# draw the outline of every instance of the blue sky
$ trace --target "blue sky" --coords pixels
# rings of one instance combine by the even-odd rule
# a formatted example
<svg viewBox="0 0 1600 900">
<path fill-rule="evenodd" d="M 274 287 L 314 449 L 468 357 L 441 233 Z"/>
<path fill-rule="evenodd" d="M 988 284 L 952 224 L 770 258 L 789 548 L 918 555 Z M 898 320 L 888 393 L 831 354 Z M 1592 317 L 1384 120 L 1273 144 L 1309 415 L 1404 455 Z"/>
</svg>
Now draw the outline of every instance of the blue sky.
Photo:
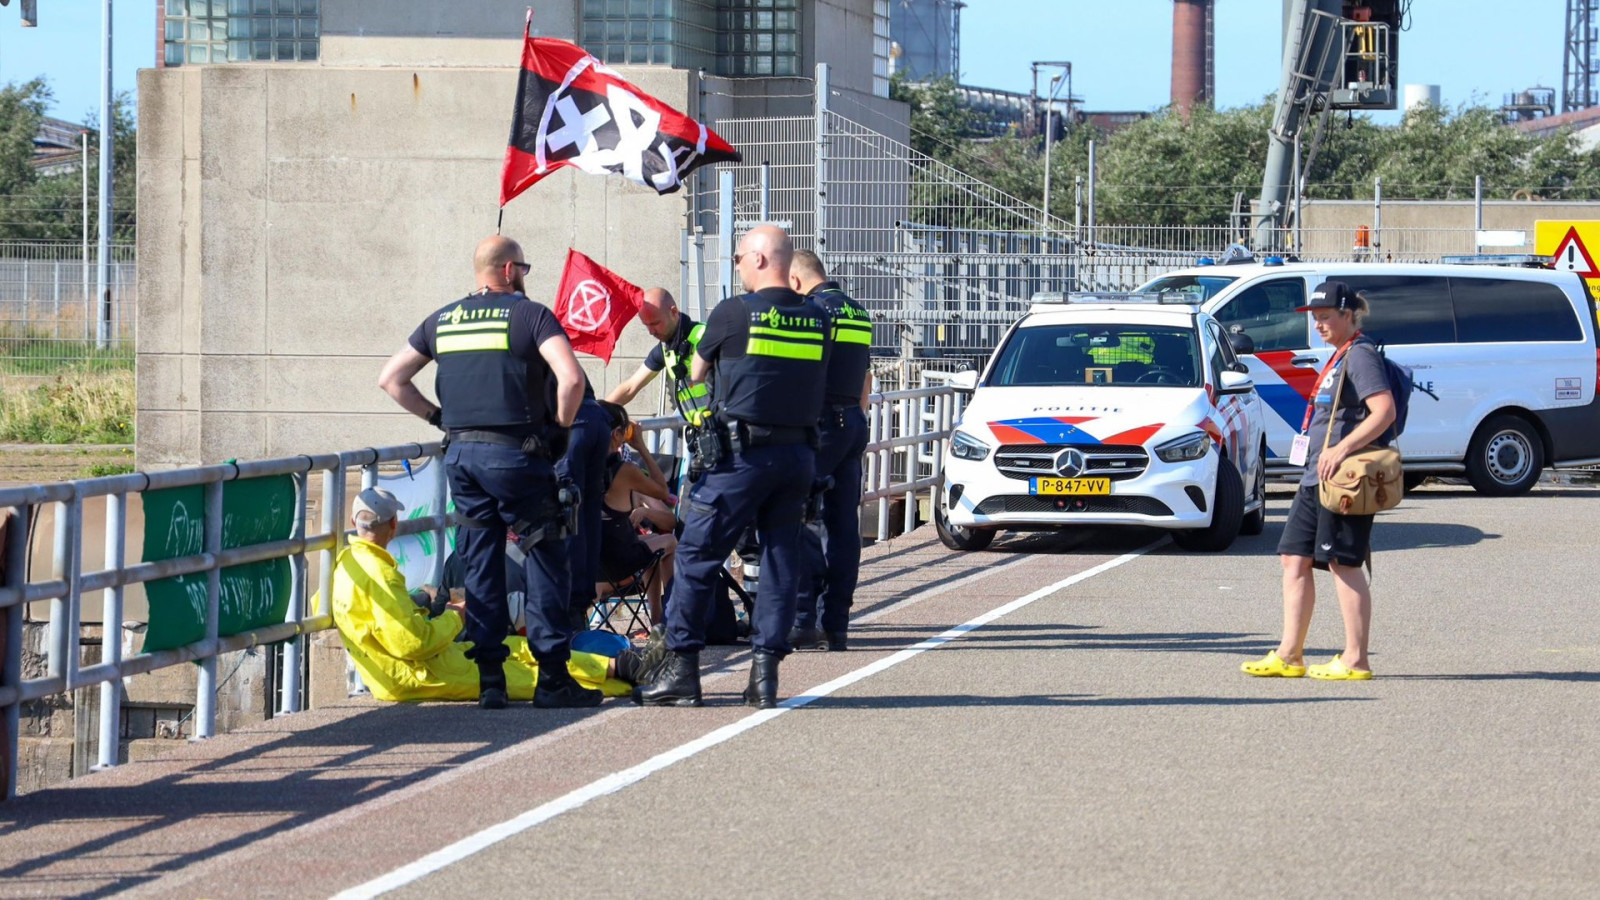
<svg viewBox="0 0 1600 900">
<path fill-rule="evenodd" d="M 965 83 L 1027 92 L 1030 60 L 1072 60 L 1075 91 L 1090 109 L 1150 109 L 1164 105 L 1169 97 L 1171 1 L 1165 0 L 969 0 L 962 19 L 962 70 Z M 1510 4 L 1493 0 L 1414 0 L 1411 29 L 1400 37 L 1400 81 L 1441 85 L 1444 102 L 1451 105 L 1474 101 L 1498 106 L 1502 94 L 1538 84 L 1560 90 L 1565 4 L 1562 0 L 1523 0 Z M 56 95 L 55 116 L 77 121 L 99 104 L 101 3 L 96 0 L 39 0 L 41 26 L 22 29 L 16 2 L 0 10 L 0 83 L 22 81 L 41 74 L 49 79 Z M 1251 104 L 1277 88 L 1282 0 L 1217 0 L 1217 83 L 1219 106 Z M 154 65 L 156 47 L 154 0 L 115 0 L 115 89 L 133 90 L 137 69 Z"/>
<path fill-rule="evenodd" d="M 1073 90 L 1090 110 L 1147 110 L 1166 104 L 1170 96 L 1172 0 L 969 0 L 961 21 L 962 81 L 970 84 L 1026 92 L 1031 85 L 1030 60 L 1070 60 L 1073 64 Z M 1445 105 L 1475 102 L 1498 107 L 1503 94 L 1539 85 L 1556 89 L 1558 106 L 1563 61 L 1565 6 L 1564 0 L 1414 0 L 1410 27 L 1399 38 L 1399 81 L 1440 85 Z M 1221 108 L 1250 104 L 1276 91 L 1280 65 L 1282 0 L 1216 0 L 1216 87 Z"/>
</svg>

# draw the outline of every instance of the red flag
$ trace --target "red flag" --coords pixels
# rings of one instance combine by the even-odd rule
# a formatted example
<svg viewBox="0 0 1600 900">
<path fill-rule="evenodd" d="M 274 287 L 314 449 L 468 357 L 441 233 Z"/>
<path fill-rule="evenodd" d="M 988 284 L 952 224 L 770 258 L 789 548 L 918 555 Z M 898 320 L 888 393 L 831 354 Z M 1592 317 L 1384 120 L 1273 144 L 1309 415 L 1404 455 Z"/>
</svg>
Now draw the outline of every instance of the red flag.
<svg viewBox="0 0 1600 900">
<path fill-rule="evenodd" d="M 616 343 L 624 327 L 638 312 L 642 299 L 642 290 L 584 255 L 569 248 L 554 310 L 574 349 L 596 356 L 609 363 Z"/>
<path fill-rule="evenodd" d="M 559 167 L 571 165 L 591 174 L 618 174 L 663 194 L 678 190 L 683 177 L 702 164 L 742 160 L 739 152 L 708 128 L 638 89 L 574 44 L 552 38 L 536 38 L 526 35 L 511 133 L 502 174 L 501 206 Z"/>
</svg>

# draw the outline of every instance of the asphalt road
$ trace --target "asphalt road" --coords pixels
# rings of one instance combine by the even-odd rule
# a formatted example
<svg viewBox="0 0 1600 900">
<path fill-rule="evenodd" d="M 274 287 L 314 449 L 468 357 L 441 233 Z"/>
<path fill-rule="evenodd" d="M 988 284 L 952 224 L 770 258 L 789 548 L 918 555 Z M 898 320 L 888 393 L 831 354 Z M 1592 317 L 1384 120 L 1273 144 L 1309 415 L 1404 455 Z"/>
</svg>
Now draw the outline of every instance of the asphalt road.
<svg viewBox="0 0 1600 900">
<path fill-rule="evenodd" d="M 1545 486 L 1525 498 L 1484 499 L 1463 488 L 1425 487 L 1377 523 L 1371 683 L 1247 678 L 1237 666 L 1275 646 L 1281 616 L 1274 544 L 1290 495 L 1273 493 L 1267 532 L 1215 557 L 1184 553 L 1150 532 L 1008 536 L 984 554 L 948 554 L 919 532 L 869 555 L 854 653 L 797 655 L 784 663 L 783 697 L 808 692 L 792 709 L 756 714 L 735 704 L 744 669 L 708 683 L 708 708 L 641 710 L 617 703 L 590 717 L 512 709 L 502 738 L 474 735 L 484 715 L 457 707 L 348 711 L 348 723 L 409 715 L 408 728 L 444 721 L 480 752 L 359 739 L 357 725 L 315 740 L 319 774 L 294 780 L 295 801 L 263 799 L 231 817 L 224 798 L 192 817 L 193 834 L 237 831 L 185 856 L 96 837 L 74 856 L 38 806 L 15 818 L 0 806 L 0 895 L 87 897 L 137 885 L 139 896 L 358 896 L 529 895 L 607 897 L 893 896 L 1124 897 L 1346 896 L 1593 896 L 1600 881 L 1600 692 L 1600 621 L 1589 549 L 1600 515 L 1596 489 Z M 232 777 L 267 786 L 309 766 L 306 737 L 272 743 L 259 735 L 213 741 L 227 765 L 198 761 L 162 775 L 186 783 Z M 99 774 L 44 799 L 51 810 L 71 809 L 84 833 L 103 834 L 119 810 L 82 799 Z M 1310 656 L 1331 657 L 1343 643 L 1330 581 L 1319 575 L 1323 602 L 1312 625 Z M 123 873 L 106 881 L 85 877 L 96 853 Z M 365 787 L 316 804 L 309 798 L 361 777 Z M 55 854 L 49 866 L 29 866 L 27 852 Z M 230 739 L 277 750 L 248 754 Z M 157 831 L 182 832 L 177 816 Z M 108 778 L 136 779 L 130 766 Z"/>
</svg>

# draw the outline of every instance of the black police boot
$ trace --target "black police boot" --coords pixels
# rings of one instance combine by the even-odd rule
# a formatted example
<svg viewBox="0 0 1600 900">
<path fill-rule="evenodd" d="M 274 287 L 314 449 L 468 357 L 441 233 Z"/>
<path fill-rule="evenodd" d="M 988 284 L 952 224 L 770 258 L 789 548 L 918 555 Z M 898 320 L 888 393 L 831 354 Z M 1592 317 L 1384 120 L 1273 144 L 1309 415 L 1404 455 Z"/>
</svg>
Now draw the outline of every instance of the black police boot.
<svg viewBox="0 0 1600 900">
<path fill-rule="evenodd" d="M 777 707 L 778 674 L 779 657 L 770 651 L 755 649 L 753 656 L 748 685 L 743 694 L 746 705 L 762 709 L 772 709 Z"/>
<path fill-rule="evenodd" d="M 823 632 L 814 626 L 806 628 L 796 625 L 789 631 L 788 642 L 793 650 L 816 650 L 822 648 L 824 637 Z"/>
<path fill-rule="evenodd" d="M 648 682 L 636 686 L 632 695 L 634 702 L 642 705 L 702 707 L 698 652 L 686 653 L 673 651 L 669 653 Z"/>
<path fill-rule="evenodd" d="M 847 651 L 847 632 L 842 630 L 840 631 L 832 631 L 826 632 L 825 644 L 828 651 Z"/>
<path fill-rule="evenodd" d="M 491 710 L 505 709 L 508 703 L 506 681 L 502 663 L 479 665 L 479 683 L 480 687 L 478 704 L 480 709 Z"/>
<path fill-rule="evenodd" d="M 542 709 L 587 708 L 600 706 L 604 698 L 600 690 L 583 688 L 573 679 L 563 663 L 547 665 L 541 664 L 538 668 L 538 678 L 533 699 L 534 706 Z"/>
</svg>

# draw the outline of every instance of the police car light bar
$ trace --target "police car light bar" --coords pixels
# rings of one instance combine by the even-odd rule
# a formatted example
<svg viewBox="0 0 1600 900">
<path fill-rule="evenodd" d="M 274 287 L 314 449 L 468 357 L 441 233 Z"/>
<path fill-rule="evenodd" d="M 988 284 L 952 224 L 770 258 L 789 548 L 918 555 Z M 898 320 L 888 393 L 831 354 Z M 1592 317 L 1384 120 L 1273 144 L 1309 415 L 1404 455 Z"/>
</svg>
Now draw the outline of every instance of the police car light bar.
<svg viewBox="0 0 1600 900">
<path fill-rule="evenodd" d="M 1553 257 L 1533 254 L 1481 254 L 1477 255 L 1449 256 L 1441 257 L 1440 262 L 1447 264 L 1474 265 L 1487 265 L 1534 268 L 1552 268 Z"/>
</svg>

